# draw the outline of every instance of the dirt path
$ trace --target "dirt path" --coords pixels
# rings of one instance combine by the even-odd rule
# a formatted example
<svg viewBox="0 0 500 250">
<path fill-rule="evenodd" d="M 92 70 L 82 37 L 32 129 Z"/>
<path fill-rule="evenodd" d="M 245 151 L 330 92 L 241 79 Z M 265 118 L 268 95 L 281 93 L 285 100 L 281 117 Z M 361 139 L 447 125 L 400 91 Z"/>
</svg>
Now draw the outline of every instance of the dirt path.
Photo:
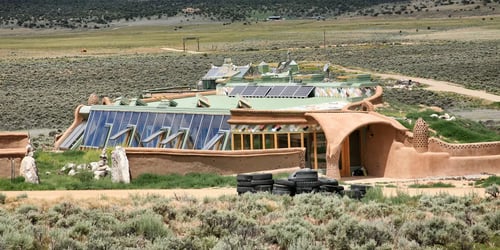
<svg viewBox="0 0 500 250">
<path fill-rule="evenodd" d="M 161 196 L 170 198 L 179 197 L 193 197 L 200 200 L 204 198 L 216 198 L 225 195 L 237 195 L 236 188 L 205 188 L 203 189 L 155 189 L 133 190 L 67 190 L 45 191 L 1 191 L 6 197 L 7 201 L 13 201 L 18 199 L 18 197 L 23 197 L 30 201 L 46 201 L 55 202 L 65 200 L 104 200 L 112 198 L 116 200 L 129 199 L 135 196 Z M 434 195 L 444 193 L 457 196 L 476 195 L 479 197 L 485 197 L 485 192 L 484 188 L 463 187 L 451 188 L 407 188 L 403 187 L 393 188 L 386 188 L 382 188 L 384 195 L 389 196 L 394 196 L 401 192 L 406 193 L 412 196 L 425 194 Z"/>
<path fill-rule="evenodd" d="M 496 102 L 500 102 L 500 96 L 488 93 L 484 91 L 467 89 L 457 84 L 450 82 L 418 77 L 411 77 L 399 74 L 393 74 L 372 72 L 364 70 L 358 70 L 346 68 L 341 66 L 337 66 L 338 68 L 347 72 L 363 72 L 371 74 L 380 77 L 384 79 L 407 79 L 427 85 L 427 89 L 433 91 L 452 92 L 464 95 L 480 98 L 489 101 Z"/>
</svg>

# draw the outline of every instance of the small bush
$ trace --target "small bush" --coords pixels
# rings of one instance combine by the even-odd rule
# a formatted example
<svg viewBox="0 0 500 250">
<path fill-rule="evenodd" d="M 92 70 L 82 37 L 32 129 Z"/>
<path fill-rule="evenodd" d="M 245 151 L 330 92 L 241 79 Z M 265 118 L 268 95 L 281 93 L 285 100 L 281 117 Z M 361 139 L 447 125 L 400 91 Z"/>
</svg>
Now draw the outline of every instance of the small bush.
<svg viewBox="0 0 500 250">
<path fill-rule="evenodd" d="M 1 193 L 0 194 L 0 204 L 5 204 L 6 196 L 5 194 Z"/>
</svg>

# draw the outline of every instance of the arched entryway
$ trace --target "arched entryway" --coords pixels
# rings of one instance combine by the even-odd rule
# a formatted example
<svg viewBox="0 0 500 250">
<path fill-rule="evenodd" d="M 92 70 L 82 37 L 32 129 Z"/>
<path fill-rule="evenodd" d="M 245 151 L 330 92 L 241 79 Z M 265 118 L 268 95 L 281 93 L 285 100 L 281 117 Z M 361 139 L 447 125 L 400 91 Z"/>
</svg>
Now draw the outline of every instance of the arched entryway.
<svg viewBox="0 0 500 250">
<path fill-rule="evenodd" d="M 395 140 L 396 136 L 399 131 L 407 131 L 407 129 L 396 121 L 390 118 L 381 115 L 375 112 L 346 112 L 324 113 L 307 113 L 307 115 L 313 117 L 321 127 L 324 132 L 327 143 L 327 175 L 336 178 L 351 176 L 354 169 L 364 167 L 369 176 L 383 176 L 385 166 L 391 146 Z"/>
</svg>

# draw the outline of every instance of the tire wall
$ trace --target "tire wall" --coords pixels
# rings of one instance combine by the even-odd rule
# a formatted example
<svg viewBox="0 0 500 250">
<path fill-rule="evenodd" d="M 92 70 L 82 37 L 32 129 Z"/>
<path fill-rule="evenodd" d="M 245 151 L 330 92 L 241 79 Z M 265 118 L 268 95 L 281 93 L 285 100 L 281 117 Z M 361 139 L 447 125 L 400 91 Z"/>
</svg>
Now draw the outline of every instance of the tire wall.
<svg viewBox="0 0 500 250">
<path fill-rule="evenodd" d="M 184 174 L 192 172 L 203 173 L 235 174 L 240 173 L 272 170 L 277 169 L 299 167 L 304 167 L 304 148 L 299 148 L 283 149 L 265 150 L 265 154 L 262 150 L 230 151 L 171 150 L 167 149 L 156 149 L 126 148 L 127 156 L 132 179 L 144 173 L 163 174 L 169 174 L 173 173 Z"/>
</svg>

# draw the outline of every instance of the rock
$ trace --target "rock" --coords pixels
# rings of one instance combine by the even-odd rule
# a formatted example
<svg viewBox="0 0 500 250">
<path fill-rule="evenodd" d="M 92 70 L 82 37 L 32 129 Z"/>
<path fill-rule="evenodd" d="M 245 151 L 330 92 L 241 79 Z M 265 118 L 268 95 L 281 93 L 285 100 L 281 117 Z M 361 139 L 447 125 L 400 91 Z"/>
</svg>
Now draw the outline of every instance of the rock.
<svg viewBox="0 0 500 250">
<path fill-rule="evenodd" d="M 71 169 L 68 173 L 69 176 L 73 176 L 77 174 L 77 173 L 75 169 Z"/>
<path fill-rule="evenodd" d="M 100 166 L 93 172 L 98 171 L 108 171 L 108 166 Z"/>
<path fill-rule="evenodd" d="M 111 173 L 111 178 L 112 182 L 117 183 L 117 182 L 130 183 L 130 175 L 128 159 L 127 159 L 125 151 L 122 147 L 118 146 L 113 151 L 111 156 L 112 160 Z"/>
<path fill-rule="evenodd" d="M 31 155 L 32 154 L 28 154 L 28 156 L 24 157 L 21 163 L 20 172 L 21 176 L 25 177 L 25 182 L 36 184 L 39 184 L 39 180 L 38 171 L 35 160 Z"/>
<path fill-rule="evenodd" d="M 80 164 L 76 166 L 76 170 L 83 170 L 87 169 L 87 164 Z"/>
<path fill-rule="evenodd" d="M 89 162 L 90 168 L 92 171 L 96 171 L 99 167 L 100 166 L 98 162 L 91 162 L 90 164 Z"/>
</svg>

